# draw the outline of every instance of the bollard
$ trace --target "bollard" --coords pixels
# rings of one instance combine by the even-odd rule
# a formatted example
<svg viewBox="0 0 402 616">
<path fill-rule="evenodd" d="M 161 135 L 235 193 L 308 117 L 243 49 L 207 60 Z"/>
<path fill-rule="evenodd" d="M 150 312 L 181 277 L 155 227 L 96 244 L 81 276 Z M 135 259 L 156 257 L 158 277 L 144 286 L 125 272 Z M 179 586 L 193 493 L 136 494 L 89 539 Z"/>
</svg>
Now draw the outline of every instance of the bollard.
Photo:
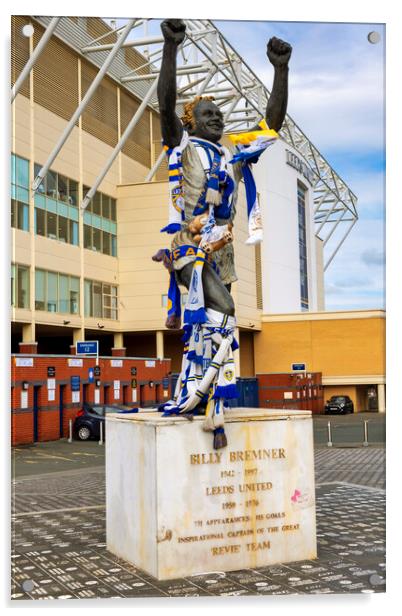
<svg viewBox="0 0 402 616">
<path fill-rule="evenodd" d="M 328 447 L 332 447 L 333 445 L 332 441 L 331 428 L 331 424 L 329 420 L 327 425 L 328 431 L 328 440 L 327 445 Z"/>
<path fill-rule="evenodd" d="M 369 445 L 368 440 L 368 420 L 364 420 L 364 439 L 363 446 L 366 447 Z"/>
<path fill-rule="evenodd" d="M 103 444 L 103 422 L 100 422 L 100 439 L 98 444 L 101 445 Z"/>
<path fill-rule="evenodd" d="M 72 443 L 72 419 L 70 419 L 69 422 L 69 435 L 68 442 L 71 443 Z"/>
</svg>

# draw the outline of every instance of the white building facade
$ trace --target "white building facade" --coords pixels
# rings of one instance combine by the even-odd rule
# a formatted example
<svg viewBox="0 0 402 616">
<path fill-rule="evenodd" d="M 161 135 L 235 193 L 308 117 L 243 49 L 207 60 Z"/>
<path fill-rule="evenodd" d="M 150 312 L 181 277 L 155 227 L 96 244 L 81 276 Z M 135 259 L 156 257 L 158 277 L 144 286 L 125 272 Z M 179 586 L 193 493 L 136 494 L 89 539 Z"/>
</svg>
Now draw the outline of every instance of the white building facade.
<svg viewBox="0 0 402 616">
<path fill-rule="evenodd" d="M 280 139 L 275 145 L 266 151 L 255 169 L 255 175 L 264 225 L 264 239 L 261 248 L 263 313 L 282 313 L 324 310 L 322 242 L 315 234 L 313 189 L 314 175 L 307 163 L 296 150 Z"/>
</svg>

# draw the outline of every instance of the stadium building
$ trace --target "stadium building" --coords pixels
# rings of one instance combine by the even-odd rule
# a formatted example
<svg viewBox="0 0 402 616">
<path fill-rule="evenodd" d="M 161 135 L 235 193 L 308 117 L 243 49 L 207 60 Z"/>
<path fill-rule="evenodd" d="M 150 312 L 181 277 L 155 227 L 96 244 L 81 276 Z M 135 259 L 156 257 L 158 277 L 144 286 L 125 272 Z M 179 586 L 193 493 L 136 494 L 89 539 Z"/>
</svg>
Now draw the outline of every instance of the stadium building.
<svg viewBox="0 0 402 616">
<path fill-rule="evenodd" d="M 165 329 L 168 277 L 165 269 L 150 259 L 159 248 L 168 247 L 168 237 L 158 231 L 167 222 L 168 202 L 167 169 L 162 150 L 156 89 L 163 40 L 152 21 L 133 19 L 108 24 L 101 18 L 12 16 L 12 138 L 11 171 L 12 264 L 11 269 L 13 414 L 17 416 L 37 411 L 36 436 L 41 439 L 40 417 L 51 411 L 60 419 L 60 407 L 75 409 L 84 399 L 106 401 L 104 376 L 95 385 L 87 380 L 88 359 L 83 359 L 79 401 L 71 390 L 67 367 L 78 341 L 99 341 L 99 355 L 111 363 L 117 356 L 129 369 L 119 388 L 114 387 L 114 400 L 147 403 L 162 401 L 166 396 L 166 378 L 180 369 L 182 346 L 180 333 Z M 262 373 L 273 376 L 266 387 L 280 391 L 280 406 L 321 410 L 324 397 L 342 391 L 354 398 L 356 410 L 384 409 L 383 311 L 327 313 L 324 302 L 324 273 L 357 220 L 356 197 L 288 115 L 277 143 L 264 154 L 255 171 L 264 222 L 264 241 L 259 247 L 246 246 L 247 222 L 244 187 L 241 187 L 234 232 L 238 281 L 233 285 L 240 347 L 236 357 L 237 374 L 245 383 Z M 187 35 L 178 59 L 178 109 L 196 94 L 213 94 L 225 117 L 227 131 L 245 130 L 259 121 L 270 93 L 210 20 L 187 20 Z M 53 393 L 49 396 L 47 368 L 64 356 L 63 378 L 52 381 Z M 292 364 L 302 362 L 305 366 L 295 385 L 282 378 L 292 378 Z M 339 360 L 336 337 L 354 351 Z M 278 405 L 278 396 L 264 397 L 260 392 L 260 405 Z M 143 365 L 145 371 L 134 388 L 131 376 Z M 118 380 L 118 373 L 108 370 L 106 388 Z M 29 372 L 40 361 L 44 372 Z M 281 376 L 284 385 L 275 385 L 275 375 Z"/>
</svg>

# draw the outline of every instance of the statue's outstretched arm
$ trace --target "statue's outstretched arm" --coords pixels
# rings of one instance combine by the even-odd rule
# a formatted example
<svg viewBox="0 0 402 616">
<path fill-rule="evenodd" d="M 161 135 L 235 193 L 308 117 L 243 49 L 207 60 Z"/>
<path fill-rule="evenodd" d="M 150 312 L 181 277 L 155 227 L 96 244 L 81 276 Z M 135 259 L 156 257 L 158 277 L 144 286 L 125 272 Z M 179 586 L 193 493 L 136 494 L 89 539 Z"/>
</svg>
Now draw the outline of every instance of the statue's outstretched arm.
<svg viewBox="0 0 402 616">
<path fill-rule="evenodd" d="M 271 93 L 266 110 L 266 120 L 269 128 L 279 131 L 282 125 L 286 115 L 288 96 L 288 64 L 292 51 L 291 45 L 284 41 L 272 36 L 267 45 L 267 55 L 271 63 L 274 67 L 274 79 Z"/>
<path fill-rule="evenodd" d="M 185 37 L 185 23 L 181 20 L 164 20 L 161 25 L 161 29 L 165 40 L 163 50 L 162 61 L 157 91 L 159 104 L 162 137 L 165 144 L 169 147 L 175 147 L 180 143 L 183 132 L 182 124 L 175 112 L 177 91 L 176 84 L 176 69 L 177 61 L 176 59 L 178 46 L 181 44 Z"/>
</svg>

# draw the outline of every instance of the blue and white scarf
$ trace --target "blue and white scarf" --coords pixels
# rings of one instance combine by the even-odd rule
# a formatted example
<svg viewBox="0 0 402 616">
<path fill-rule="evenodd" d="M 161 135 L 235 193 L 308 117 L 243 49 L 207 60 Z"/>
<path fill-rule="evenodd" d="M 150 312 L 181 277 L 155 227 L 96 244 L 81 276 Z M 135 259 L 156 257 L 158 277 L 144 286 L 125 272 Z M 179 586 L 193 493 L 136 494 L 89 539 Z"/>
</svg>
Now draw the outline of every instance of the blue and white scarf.
<svg viewBox="0 0 402 616">
<path fill-rule="evenodd" d="M 238 162 L 242 163 L 242 170 L 246 193 L 248 220 L 248 226 L 249 236 L 245 243 L 253 245 L 261 242 L 263 238 L 263 234 L 262 219 L 255 182 L 252 170 L 252 164 L 256 163 L 263 152 L 277 140 L 278 134 L 273 130 L 269 129 L 265 119 L 259 123 L 259 130 L 236 134 L 229 134 L 228 137 L 236 147 L 237 152 L 230 162 L 233 164 Z"/>
<path fill-rule="evenodd" d="M 233 352 L 238 346 L 234 336 L 236 322 L 235 318 L 211 309 L 206 309 L 206 323 L 200 324 L 185 326 L 185 344 L 180 375 L 177 382 L 173 399 L 159 407 L 164 416 L 178 415 L 192 411 L 200 404 L 206 408 L 205 420 L 202 428 L 207 431 L 214 431 L 218 428 L 222 428 L 224 423 L 224 409 L 226 400 L 238 397 L 234 367 Z"/>
<path fill-rule="evenodd" d="M 169 208 L 169 223 L 160 231 L 172 234 L 180 230 L 185 218 L 185 206 L 182 161 L 182 153 L 188 142 L 188 133 L 184 131 L 179 145 L 173 148 L 169 148 L 164 145 L 168 159 L 169 187 L 170 191 Z"/>
</svg>

